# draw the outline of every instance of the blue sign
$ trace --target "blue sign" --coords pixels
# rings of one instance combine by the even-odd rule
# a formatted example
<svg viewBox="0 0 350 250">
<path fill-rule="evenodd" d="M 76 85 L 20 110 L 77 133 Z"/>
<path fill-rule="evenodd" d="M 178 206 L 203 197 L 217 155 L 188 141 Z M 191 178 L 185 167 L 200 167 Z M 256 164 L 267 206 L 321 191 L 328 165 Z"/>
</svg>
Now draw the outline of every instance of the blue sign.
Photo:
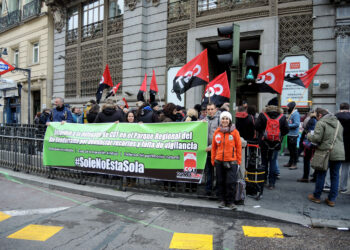
<svg viewBox="0 0 350 250">
<path fill-rule="evenodd" d="M 9 68 L 10 67 L 6 64 L 0 62 L 0 70 L 8 70 Z"/>
</svg>

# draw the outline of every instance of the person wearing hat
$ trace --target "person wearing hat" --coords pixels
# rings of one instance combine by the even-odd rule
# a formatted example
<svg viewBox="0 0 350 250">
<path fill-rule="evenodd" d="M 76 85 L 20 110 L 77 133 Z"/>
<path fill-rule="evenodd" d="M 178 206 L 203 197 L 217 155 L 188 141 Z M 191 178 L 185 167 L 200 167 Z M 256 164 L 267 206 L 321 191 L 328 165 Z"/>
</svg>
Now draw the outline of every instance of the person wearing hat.
<svg viewBox="0 0 350 250">
<path fill-rule="evenodd" d="M 298 152 L 297 147 L 297 143 L 299 135 L 300 117 L 300 115 L 298 111 L 295 107 L 296 107 L 296 103 L 294 101 L 287 104 L 288 110 L 288 112 L 290 115 L 288 119 L 289 130 L 287 138 L 287 142 L 288 148 L 290 155 L 289 161 L 288 163 L 284 165 L 284 167 L 288 167 L 291 171 L 297 169 Z"/>
<path fill-rule="evenodd" d="M 242 148 L 240 135 L 234 124 L 232 124 L 232 116 L 229 112 L 225 111 L 220 114 L 220 124 L 213 136 L 211 152 L 211 163 L 215 166 L 217 175 L 217 181 L 218 197 L 220 202 L 219 207 L 222 208 L 226 206 L 231 209 L 235 210 L 237 208 L 234 204 L 234 196 L 235 184 L 237 181 L 239 166 L 241 163 L 241 158 Z"/>
</svg>

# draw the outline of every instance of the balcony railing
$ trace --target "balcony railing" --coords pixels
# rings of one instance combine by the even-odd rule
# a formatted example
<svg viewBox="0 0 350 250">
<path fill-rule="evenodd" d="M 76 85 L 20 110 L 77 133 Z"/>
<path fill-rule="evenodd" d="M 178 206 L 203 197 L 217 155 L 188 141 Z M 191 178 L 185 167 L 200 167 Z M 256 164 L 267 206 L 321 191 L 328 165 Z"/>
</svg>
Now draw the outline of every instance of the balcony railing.
<svg viewBox="0 0 350 250">
<path fill-rule="evenodd" d="M 190 13 L 191 1 L 189 0 L 183 0 L 179 1 L 173 1 L 169 2 L 168 9 L 168 23 L 171 23 L 180 21 L 185 20 L 190 18 Z"/>
<path fill-rule="evenodd" d="M 241 9 L 251 8 L 256 7 L 265 6 L 269 5 L 269 0 L 198 0 L 197 5 L 197 16 L 202 15 L 208 15 L 216 13 L 222 13 L 223 11 L 227 11 Z"/>
<path fill-rule="evenodd" d="M 82 40 L 84 41 L 100 37 L 104 36 L 103 35 L 103 21 L 100 21 L 98 22 L 83 26 L 82 29 Z"/>
<path fill-rule="evenodd" d="M 29 18 L 40 14 L 41 10 L 41 5 L 40 7 L 41 1 L 42 0 L 32 0 L 32 1 L 24 5 L 23 8 L 22 20 L 28 19 Z"/>
<path fill-rule="evenodd" d="M 3 31 L 15 26 L 19 24 L 21 16 L 21 12 L 20 10 L 16 10 L 16 11 L 11 12 L 7 15 L 0 18 L 0 32 L 4 32 Z"/>
</svg>

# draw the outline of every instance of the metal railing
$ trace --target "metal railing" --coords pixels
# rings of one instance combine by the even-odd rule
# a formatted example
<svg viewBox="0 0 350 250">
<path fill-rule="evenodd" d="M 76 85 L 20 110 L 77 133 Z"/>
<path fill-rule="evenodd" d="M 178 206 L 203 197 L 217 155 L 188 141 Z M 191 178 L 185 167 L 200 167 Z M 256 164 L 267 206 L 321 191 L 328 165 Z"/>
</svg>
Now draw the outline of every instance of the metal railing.
<svg viewBox="0 0 350 250">
<path fill-rule="evenodd" d="M 32 1 L 24 5 L 23 8 L 22 20 L 28 19 L 28 18 L 39 15 L 41 11 L 41 5 L 40 7 L 41 1 L 42 0 L 32 0 Z"/>
<path fill-rule="evenodd" d="M 57 167 L 47 167 L 43 165 L 43 145 L 46 126 L 42 125 L 27 125 L 7 124 L 5 125 L 0 125 L 0 167 L 46 177 L 85 185 L 85 184 L 110 188 L 115 188 L 121 190 L 136 191 L 175 197 L 177 196 L 188 197 L 205 197 L 205 184 L 197 184 L 174 182 L 142 178 L 129 178 L 105 174 L 92 173 Z"/>
<path fill-rule="evenodd" d="M 21 12 L 20 10 L 16 10 L 7 14 L 7 15 L 0 18 L 0 32 L 2 32 L 19 24 L 21 20 Z"/>
</svg>

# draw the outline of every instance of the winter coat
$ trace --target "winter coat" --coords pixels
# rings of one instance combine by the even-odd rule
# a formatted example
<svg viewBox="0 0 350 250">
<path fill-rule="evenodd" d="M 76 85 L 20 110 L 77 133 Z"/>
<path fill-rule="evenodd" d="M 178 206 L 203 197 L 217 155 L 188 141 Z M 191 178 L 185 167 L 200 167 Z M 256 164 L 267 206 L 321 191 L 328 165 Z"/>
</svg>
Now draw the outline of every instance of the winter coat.
<svg viewBox="0 0 350 250">
<path fill-rule="evenodd" d="M 41 124 L 45 125 L 46 123 L 51 121 L 51 114 L 46 112 L 43 112 L 40 117 L 39 120 L 39 124 Z"/>
<path fill-rule="evenodd" d="M 278 108 L 279 107 L 275 106 L 271 105 L 272 106 L 268 106 L 262 111 L 264 112 L 259 114 L 259 115 L 255 123 L 255 128 L 258 133 L 258 137 L 259 143 L 262 149 L 275 148 L 273 149 L 279 150 L 281 145 L 281 143 L 267 141 L 261 140 L 264 138 L 262 138 L 265 132 L 267 124 L 267 119 L 263 113 L 265 113 L 272 119 L 276 119 L 277 118 L 282 114 L 283 114 L 283 110 Z M 282 116 L 279 121 L 281 137 L 286 136 L 284 135 L 288 134 L 289 128 L 286 117 Z M 282 137 L 281 140 L 282 142 Z"/>
<path fill-rule="evenodd" d="M 87 122 L 90 123 L 94 123 L 94 122 L 96 118 L 98 113 L 92 112 L 88 112 L 86 116 Z"/>
<path fill-rule="evenodd" d="M 84 119 L 83 118 L 83 114 L 79 115 L 72 113 L 73 123 L 81 123 L 82 124 Z"/>
<path fill-rule="evenodd" d="M 177 116 L 175 115 L 169 115 L 169 116 L 164 114 L 163 112 L 160 116 L 160 122 L 176 122 Z"/>
<path fill-rule="evenodd" d="M 208 123 L 208 146 L 211 146 L 212 144 L 213 136 L 216 130 L 219 126 L 220 122 L 220 116 L 221 112 L 219 111 L 217 111 L 214 116 L 210 117 L 208 115 L 205 119 Z"/>
<path fill-rule="evenodd" d="M 346 162 L 350 162 L 350 112 L 340 112 L 335 115 L 338 119 L 342 125 L 344 130 L 343 131 L 343 138 L 345 150 L 345 160 Z"/>
<path fill-rule="evenodd" d="M 327 114 L 320 119 L 316 124 L 313 136 L 310 132 L 307 136 L 307 139 L 313 143 L 318 145 L 317 146 L 316 150 L 326 151 L 330 149 L 333 141 L 337 125 L 339 122 L 337 118 L 332 114 Z M 345 156 L 343 138 L 343 128 L 340 123 L 338 132 L 333 149 L 330 154 L 330 161 L 341 161 L 345 160 Z"/>
<path fill-rule="evenodd" d="M 124 117 L 125 117 L 124 113 L 120 109 L 116 110 L 113 105 L 107 104 L 105 104 L 102 109 L 102 112 L 99 112 L 96 117 L 95 122 L 96 123 L 104 123 L 120 121 L 118 122 L 124 122 Z"/>
<path fill-rule="evenodd" d="M 145 123 L 154 123 L 159 122 L 159 118 L 158 117 L 151 108 L 147 109 L 144 108 L 136 118 L 139 121 Z"/>
<path fill-rule="evenodd" d="M 213 136 L 211 155 L 211 162 L 213 166 L 215 161 L 215 160 L 220 161 L 235 161 L 239 164 L 241 164 L 242 148 L 240 134 L 233 124 L 228 130 L 228 132 L 224 132 L 224 128 L 218 127 Z"/>
<path fill-rule="evenodd" d="M 60 122 L 65 121 L 72 124 L 73 120 L 72 114 L 70 110 L 64 106 L 61 108 L 57 107 L 53 109 L 52 108 L 51 114 L 51 118 L 53 122 Z"/>
<path fill-rule="evenodd" d="M 295 109 L 291 115 L 288 121 L 289 129 L 288 136 L 299 136 L 300 117 L 300 115 L 297 109 Z"/>
<path fill-rule="evenodd" d="M 253 116 L 250 115 L 249 116 L 247 112 L 237 112 L 236 115 L 236 127 L 239 132 L 241 137 L 242 137 L 246 140 L 253 140 L 255 136 L 255 129 L 254 120 Z"/>
</svg>

